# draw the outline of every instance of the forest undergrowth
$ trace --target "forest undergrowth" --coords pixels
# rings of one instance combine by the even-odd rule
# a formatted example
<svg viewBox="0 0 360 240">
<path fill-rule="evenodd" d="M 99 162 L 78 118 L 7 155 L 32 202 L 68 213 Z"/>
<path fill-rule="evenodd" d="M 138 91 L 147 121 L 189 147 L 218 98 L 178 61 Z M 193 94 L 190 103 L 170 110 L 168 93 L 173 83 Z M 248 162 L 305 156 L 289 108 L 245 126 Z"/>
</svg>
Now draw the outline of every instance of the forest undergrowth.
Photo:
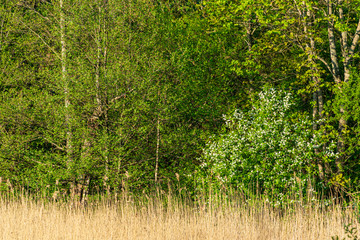
<svg viewBox="0 0 360 240">
<path fill-rule="evenodd" d="M 318 239 L 358 239 L 356 231 L 360 229 L 359 212 L 355 200 L 346 204 L 342 204 L 323 200 L 313 200 L 307 203 L 303 201 L 292 201 L 279 207 L 272 204 L 264 197 L 249 198 L 244 196 L 231 197 L 224 195 L 217 195 L 209 197 L 198 196 L 191 200 L 189 196 L 160 191 L 151 195 L 144 194 L 140 197 L 124 192 L 116 197 L 102 196 L 90 199 L 87 203 L 82 205 L 63 199 L 55 200 L 32 195 L 8 193 L 1 196 L 0 203 L 0 239 L 145 239 L 267 239 Z"/>
</svg>

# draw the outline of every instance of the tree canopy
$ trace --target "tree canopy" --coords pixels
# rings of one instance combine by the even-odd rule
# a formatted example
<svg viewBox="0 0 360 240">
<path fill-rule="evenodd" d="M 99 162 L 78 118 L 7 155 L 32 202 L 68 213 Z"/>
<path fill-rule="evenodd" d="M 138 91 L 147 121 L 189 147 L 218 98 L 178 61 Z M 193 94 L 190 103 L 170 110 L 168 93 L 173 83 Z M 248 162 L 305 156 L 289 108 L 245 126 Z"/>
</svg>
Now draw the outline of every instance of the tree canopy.
<svg viewBox="0 0 360 240">
<path fill-rule="evenodd" d="M 218 175 L 233 185 L 261 183 L 264 191 L 274 182 L 279 193 L 296 187 L 297 179 L 329 192 L 352 193 L 359 184 L 359 115 L 359 59 L 358 48 L 360 33 L 359 1 L 337 0 L 307 1 L 267 0 L 256 1 L 212 0 L 194 1 L 108 0 L 82 1 L 64 0 L 46 1 L 40 0 L 26 1 L 0 0 L 0 177 L 31 191 L 44 191 L 50 194 L 59 188 L 62 192 L 108 193 L 117 192 L 126 187 L 135 192 L 149 191 L 155 187 L 178 181 L 192 191 L 196 189 L 193 179 L 205 159 L 210 164 L 226 164 L 215 169 L 203 169 L 202 177 Z M 287 99 L 291 94 L 293 103 Z"/>
</svg>

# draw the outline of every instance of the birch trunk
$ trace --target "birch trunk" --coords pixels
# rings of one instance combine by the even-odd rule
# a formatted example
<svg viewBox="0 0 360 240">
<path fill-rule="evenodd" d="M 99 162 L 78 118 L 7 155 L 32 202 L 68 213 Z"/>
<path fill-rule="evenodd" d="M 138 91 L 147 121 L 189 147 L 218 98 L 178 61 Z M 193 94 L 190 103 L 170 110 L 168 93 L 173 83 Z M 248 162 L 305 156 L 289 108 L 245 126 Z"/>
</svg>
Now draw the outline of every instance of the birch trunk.
<svg viewBox="0 0 360 240">
<path fill-rule="evenodd" d="M 61 70 L 62 80 L 64 88 L 64 96 L 65 114 L 66 136 L 66 149 L 67 155 L 68 161 L 67 159 L 68 168 L 69 168 L 72 161 L 72 155 L 73 151 L 72 142 L 72 135 L 70 117 L 70 113 L 69 86 L 69 82 L 67 72 L 67 67 L 66 44 L 66 31 L 64 11 L 64 4 L 63 0 L 60 0 L 60 32 L 61 54 Z"/>
<path fill-rule="evenodd" d="M 316 66 L 314 59 L 316 55 L 316 49 L 315 42 L 311 28 L 312 24 L 313 13 L 309 9 L 305 2 L 303 2 L 303 6 L 305 9 L 303 13 L 299 8 L 299 14 L 304 16 L 306 11 L 307 20 L 304 24 L 304 32 L 306 37 L 309 41 L 306 44 L 306 49 L 308 57 L 308 62 L 310 66 L 311 72 L 311 79 L 315 87 L 313 94 L 313 104 L 314 104 L 312 112 L 313 120 L 314 121 L 313 126 L 313 132 L 317 131 L 319 128 L 318 123 L 317 125 L 316 120 L 321 119 L 323 114 L 323 98 L 320 83 L 320 75 L 319 70 Z M 319 172 L 319 176 L 322 180 L 325 177 L 323 164 L 327 164 L 322 162 L 322 161 L 318 159 L 316 164 L 317 164 Z M 319 147 L 314 149 L 317 156 L 320 152 Z"/>
<path fill-rule="evenodd" d="M 250 52 L 252 51 L 253 39 L 253 31 L 252 20 L 250 17 L 250 21 L 249 19 L 246 25 L 246 31 L 247 39 L 248 51 Z"/>
<path fill-rule="evenodd" d="M 157 129 L 157 133 L 156 137 L 157 136 L 156 150 L 156 154 L 155 171 L 155 184 L 157 184 L 158 180 L 158 173 L 159 157 L 160 141 L 160 116 L 158 116 L 157 121 L 157 126 L 156 131 Z"/>
<path fill-rule="evenodd" d="M 338 56 L 336 48 L 336 41 L 334 31 L 334 20 L 333 3 L 331 0 L 327 0 L 328 14 L 329 19 L 328 22 L 328 35 L 329 47 L 331 63 L 332 74 L 335 82 L 340 89 L 342 82 L 339 69 L 339 65 Z M 346 125 L 346 121 L 343 116 L 344 112 L 344 107 L 340 105 L 340 112 L 341 116 L 339 122 L 339 128 L 338 126 L 339 135 L 337 145 L 337 150 L 340 154 L 344 152 L 345 147 L 344 142 L 343 131 Z M 343 163 L 341 157 L 337 157 L 335 161 L 336 166 L 338 172 L 341 172 Z M 342 43 L 344 44 L 343 39 L 342 38 Z M 340 93 L 341 95 L 341 88 Z"/>
<path fill-rule="evenodd" d="M 347 30 L 342 30 L 340 36 L 340 43 L 342 55 L 343 63 L 342 65 L 343 69 L 343 77 L 341 77 L 339 69 L 340 69 L 338 56 L 336 48 L 336 43 L 334 25 L 334 19 L 336 18 L 334 10 L 333 11 L 334 2 L 330 0 L 326 0 L 328 11 L 327 10 L 328 24 L 328 37 L 330 49 L 331 68 L 330 70 L 333 77 L 334 81 L 338 88 L 339 94 L 343 94 L 342 87 L 341 83 L 347 83 L 350 79 L 350 64 L 352 60 L 356 47 L 357 47 L 360 35 L 360 19 L 359 21 L 354 35 L 350 44 L 348 38 L 349 34 Z M 344 115 L 346 110 L 342 104 L 339 110 L 341 116 L 340 116 L 338 128 L 339 134 L 337 145 L 337 150 L 341 156 L 336 159 L 335 163 L 337 167 L 337 172 L 340 173 L 343 171 L 344 157 L 342 154 L 345 150 L 344 128 L 345 130 L 347 123 Z M 337 0 L 336 3 L 338 7 L 338 18 L 341 22 L 345 22 L 344 11 L 342 5 L 344 1 L 342 0 Z"/>
<path fill-rule="evenodd" d="M 97 24 L 95 27 L 95 36 L 94 36 L 96 47 L 96 58 L 94 66 L 95 86 L 95 98 L 96 106 L 92 114 L 88 120 L 88 126 L 91 136 L 99 136 L 98 131 L 100 117 L 105 116 L 105 123 L 101 124 L 106 127 L 107 116 L 106 111 L 106 106 L 105 106 L 101 96 L 101 84 L 100 82 L 106 70 L 106 60 L 107 56 L 106 45 L 107 44 L 105 40 L 106 30 L 105 16 L 107 13 L 105 9 L 107 8 L 107 1 L 97 1 Z M 103 178 L 103 185 L 106 190 L 106 194 L 110 194 L 110 188 L 108 185 L 109 173 L 109 166 L 107 139 L 105 142 L 105 146 L 101 146 L 101 150 L 105 159 L 104 166 L 105 164 L 105 172 Z M 90 156 L 89 148 L 95 144 L 93 139 L 92 141 L 90 136 L 88 140 L 84 139 L 90 143 L 86 145 L 84 143 L 84 152 L 88 152 L 88 158 L 95 156 Z M 90 179 L 88 176 L 83 176 L 83 179 L 85 179 L 83 188 L 87 190 Z"/>
<path fill-rule="evenodd" d="M 96 100 L 98 107 L 101 111 L 104 116 L 105 124 L 106 129 L 107 127 L 107 120 L 108 122 L 106 107 L 104 107 L 104 103 L 101 98 L 101 91 L 100 76 L 105 77 L 106 72 L 107 68 L 106 64 L 107 56 L 107 28 L 105 19 L 107 14 L 108 0 L 99 1 L 98 12 L 99 16 L 98 20 L 97 53 L 96 80 Z M 105 145 L 103 148 L 105 161 L 105 170 L 103 180 L 104 187 L 108 195 L 110 195 L 110 186 L 108 185 L 109 175 L 109 169 L 108 142 L 106 138 Z M 106 133 L 107 135 L 107 128 Z"/>
</svg>

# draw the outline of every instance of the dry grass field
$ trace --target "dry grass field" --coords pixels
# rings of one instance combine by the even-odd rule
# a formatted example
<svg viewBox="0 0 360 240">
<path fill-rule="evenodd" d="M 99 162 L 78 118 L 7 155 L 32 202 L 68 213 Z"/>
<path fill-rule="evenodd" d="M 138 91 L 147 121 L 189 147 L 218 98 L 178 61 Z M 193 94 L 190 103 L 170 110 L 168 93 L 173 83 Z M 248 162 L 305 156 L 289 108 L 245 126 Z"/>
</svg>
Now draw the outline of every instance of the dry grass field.
<svg viewBox="0 0 360 240">
<path fill-rule="evenodd" d="M 241 202 L 222 204 L 212 204 L 207 207 L 193 207 L 165 198 L 166 208 L 163 201 L 152 200 L 135 202 L 128 198 L 115 202 L 111 201 L 106 201 L 90 204 L 86 207 L 72 207 L 67 204 L 36 201 L 23 197 L 16 200 L 0 200 L 0 239 L 17 239 L 26 240 L 57 239 L 61 240 L 72 239 L 96 239 L 100 240 L 113 239 L 160 239 L 174 240 L 187 239 L 198 239 L 202 240 L 209 239 L 217 240 L 224 239 L 228 240 L 237 239 L 278 240 L 283 239 L 290 240 L 294 239 L 304 240 L 313 239 L 319 240 L 324 239 L 331 240 L 331 236 L 339 236 L 339 239 L 354 239 L 345 237 L 344 224 L 352 222 L 354 227 L 359 229 L 360 225 L 354 210 L 350 208 L 344 209 L 334 206 L 322 211 L 317 205 L 311 208 L 295 207 L 285 211 L 281 214 L 261 201 L 256 204 L 246 204 Z"/>
</svg>

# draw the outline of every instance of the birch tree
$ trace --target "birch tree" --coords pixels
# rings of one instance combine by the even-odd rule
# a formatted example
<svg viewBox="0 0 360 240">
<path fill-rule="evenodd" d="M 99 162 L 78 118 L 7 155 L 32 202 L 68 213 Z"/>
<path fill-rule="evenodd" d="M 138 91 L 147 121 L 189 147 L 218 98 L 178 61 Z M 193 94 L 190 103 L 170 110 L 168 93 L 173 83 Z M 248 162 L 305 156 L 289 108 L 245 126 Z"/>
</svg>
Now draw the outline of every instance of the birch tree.
<svg viewBox="0 0 360 240">
<path fill-rule="evenodd" d="M 332 77 L 334 86 L 337 90 L 334 92 L 343 96 L 342 86 L 350 80 L 351 74 L 351 65 L 355 55 L 355 51 L 358 45 L 360 30 L 360 19 L 356 11 L 359 3 L 339 0 L 334 1 L 329 0 L 325 1 L 306 1 L 298 2 L 294 1 L 299 17 L 304 26 L 304 36 L 305 48 L 301 42 L 297 45 L 307 54 L 310 65 L 311 76 L 315 89 L 313 95 L 314 102 L 313 115 L 323 119 L 324 100 L 320 78 L 326 78 L 321 72 L 321 68 L 327 70 L 327 73 Z M 338 175 L 344 171 L 344 163 L 346 152 L 345 139 L 344 135 L 347 127 L 347 122 L 345 116 L 346 109 L 340 104 L 339 112 L 337 150 L 339 154 L 335 161 Z M 327 36 L 321 32 L 321 27 L 327 28 Z M 312 23 L 318 25 L 318 28 L 311 27 Z M 326 171 L 329 172 L 329 166 L 326 166 Z M 325 49 L 327 44 L 328 50 Z M 317 49 L 316 45 L 320 46 Z"/>
</svg>

